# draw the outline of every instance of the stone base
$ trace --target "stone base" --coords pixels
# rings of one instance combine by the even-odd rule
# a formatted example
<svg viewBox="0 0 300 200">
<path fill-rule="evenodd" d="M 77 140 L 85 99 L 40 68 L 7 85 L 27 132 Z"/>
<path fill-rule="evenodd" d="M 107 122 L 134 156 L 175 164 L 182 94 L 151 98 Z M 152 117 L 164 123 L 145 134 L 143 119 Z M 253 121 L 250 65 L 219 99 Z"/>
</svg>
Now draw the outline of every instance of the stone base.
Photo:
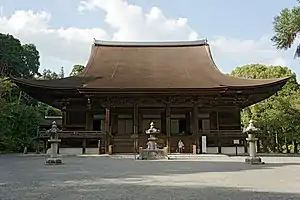
<svg viewBox="0 0 300 200">
<path fill-rule="evenodd" d="M 167 154 L 167 148 L 161 149 L 150 150 L 148 149 L 141 149 L 140 147 L 139 154 L 139 155 L 137 159 L 142 160 L 168 160 L 169 158 Z"/>
<path fill-rule="evenodd" d="M 245 159 L 245 161 L 246 163 L 255 165 L 256 164 L 257 165 L 262 164 L 266 164 L 263 162 L 262 161 L 260 157 L 249 157 Z"/>
<path fill-rule="evenodd" d="M 48 158 L 45 163 L 47 165 L 59 165 L 63 164 L 63 162 L 61 158 Z"/>
</svg>

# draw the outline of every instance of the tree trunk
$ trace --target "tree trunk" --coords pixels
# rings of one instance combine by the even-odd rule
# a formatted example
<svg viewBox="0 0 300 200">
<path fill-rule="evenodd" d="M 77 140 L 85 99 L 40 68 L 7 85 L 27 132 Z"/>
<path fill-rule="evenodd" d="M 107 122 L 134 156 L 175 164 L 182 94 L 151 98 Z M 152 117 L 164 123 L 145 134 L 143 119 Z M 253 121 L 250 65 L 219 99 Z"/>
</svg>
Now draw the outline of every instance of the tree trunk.
<svg viewBox="0 0 300 200">
<path fill-rule="evenodd" d="M 298 153 L 298 144 L 296 140 L 293 141 L 294 147 L 294 153 Z"/>
<path fill-rule="evenodd" d="M 276 147 L 274 148 L 276 148 L 275 152 L 277 153 L 281 152 L 280 151 L 279 145 L 280 147 L 278 139 L 278 134 L 276 131 L 275 137 L 275 141 L 276 145 L 275 143 Z"/>
<path fill-rule="evenodd" d="M 290 153 L 289 147 L 286 136 L 285 139 L 285 141 L 286 153 Z"/>
<path fill-rule="evenodd" d="M 268 153 L 268 148 L 266 143 L 266 139 L 265 137 L 262 141 L 262 145 L 263 153 Z"/>
</svg>

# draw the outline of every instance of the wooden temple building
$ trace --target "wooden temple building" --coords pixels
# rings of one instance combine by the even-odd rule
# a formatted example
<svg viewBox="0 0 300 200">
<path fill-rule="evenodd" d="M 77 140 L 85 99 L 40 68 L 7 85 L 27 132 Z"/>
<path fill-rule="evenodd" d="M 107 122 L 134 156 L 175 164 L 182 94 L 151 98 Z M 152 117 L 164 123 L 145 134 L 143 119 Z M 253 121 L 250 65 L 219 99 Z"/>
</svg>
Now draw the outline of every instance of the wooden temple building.
<svg viewBox="0 0 300 200">
<path fill-rule="evenodd" d="M 84 70 L 80 75 L 56 80 L 30 80 L 13 78 L 14 82 L 26 93 L 38 100 L 62 110 L 62 132 L 60 136 L 62 140 L 61 148 L 79 149 L 83 153 L 87 153 L 100 147 L 100 153 L 107 153 L 110 149 L 114 153 L 125 153 L 136 152 L 139 147 L 146 147 L 147 139 L 145 132 L 151 121 L 155 122 L 155 127 L 161 130 L 159 137 L 159 146 L 168 148 L 169 152 L 176 152 L 178 141 L 182 140 L 185 145 L 185 152 L 191 152 L 196 149 L 196 153 L 235 153 L 235 146 L 234 141 L 238 141 L 239 154 L 247 151 L 246 136 L 242 133 L 240 115 L 241 109 L 268 98 L 282 88 L 289 78 L 275 79 L 249 79 L 233 77 L 221 73 L 214 62 L 211 54 L 210 47 L 206 40 L 181 42 L 108 42 L 95 40 L 88 61 Z M 45 141 L 50 137 L 42 131 L 38 139 Z"/>
</svg>

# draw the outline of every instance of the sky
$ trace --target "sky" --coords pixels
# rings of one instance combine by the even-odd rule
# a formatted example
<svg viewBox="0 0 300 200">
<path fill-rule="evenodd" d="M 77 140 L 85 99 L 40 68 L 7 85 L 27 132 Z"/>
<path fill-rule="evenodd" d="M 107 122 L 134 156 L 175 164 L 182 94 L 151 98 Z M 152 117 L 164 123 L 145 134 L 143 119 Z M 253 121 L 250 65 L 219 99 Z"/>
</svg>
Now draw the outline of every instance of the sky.
<svg viewBox="0 0 300 200">
<path fill-rule="evenodd" d="M 232 0 L 107 0 L 0 0 L 0 32 L 12 34 L 24 43 L 32 43 L 36 45 L 40 53 L 41 71 L 46 68 L 59 72 L 62 65 L 68 75 L 74 64 L 86 64 L 94 38 L 98 40 L 131 41 L 177 41 L 196 40 L 206 38 L 210 45 L 214 60 L 221 71 L 227 73 L 239 66 L 258 63 L 269 65 L 280 65 L 289 67 L 297 74 L 298 80 L 300 73 L 300 59 L 293 59 L 294 47 L 286 51 L 280 51 L 276 49 L 270 40 L 274 33 L 272 27 L 273 18 L 284 8 L 291 8 L 297 5 L 296 0 L 254 0 L 248 1 Z"/>
</svg>

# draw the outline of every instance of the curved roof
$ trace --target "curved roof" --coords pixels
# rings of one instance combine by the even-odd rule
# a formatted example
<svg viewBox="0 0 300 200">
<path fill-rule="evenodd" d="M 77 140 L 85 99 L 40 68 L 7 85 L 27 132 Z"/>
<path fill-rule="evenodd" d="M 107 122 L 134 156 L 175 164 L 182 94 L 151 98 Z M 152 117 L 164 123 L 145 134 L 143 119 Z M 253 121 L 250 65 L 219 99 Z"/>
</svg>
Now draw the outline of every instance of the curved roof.
<svg viewBox="0 0 300 200">
<path fill-rule="evenodd" d="M 245 89 L 255 87 L 263 87 L 284 84 L 288 78 L 274 79 L 249 79 L 233 77 L 223 74 L 217 67 L 213 60 L 209 45 L 206 40 L 175 42 L 111 42 L 95 40 L 86 66 L 83 72 L 79 75 L 75 77 L 69 77 L 57 80 L 35 80 L 13 79 L 17 84 L 52 89 L 57 89 L 102 90 L 133 90 L 182 89 L 190 89 L 194 90 L 213 89 L 221 90 L 230 88 L 235 89 Z"/>
<path fill-rule="evenodd" d="M 166 89 L 171 88 L 182 89 L 186 88 L 193 89 L 206 89 L 230 87 L 249 87 L 273 84 L 279 81 L 283 81 L 287 78 L 281 79 L 248 79 L 231 77 L 222 73 L 217 67 L 213 61 L 209 45 L 206 40 L 179 42 L 108 42 L 95 40 L 88 62 L 84 71 L 80 76 L 87 77 L 95 77 L 95 79 L 84 84 L 82 88 L 122 88 L 126 89 L 135 88 L 143 89 L 157 88 Z"/>
</svg>

